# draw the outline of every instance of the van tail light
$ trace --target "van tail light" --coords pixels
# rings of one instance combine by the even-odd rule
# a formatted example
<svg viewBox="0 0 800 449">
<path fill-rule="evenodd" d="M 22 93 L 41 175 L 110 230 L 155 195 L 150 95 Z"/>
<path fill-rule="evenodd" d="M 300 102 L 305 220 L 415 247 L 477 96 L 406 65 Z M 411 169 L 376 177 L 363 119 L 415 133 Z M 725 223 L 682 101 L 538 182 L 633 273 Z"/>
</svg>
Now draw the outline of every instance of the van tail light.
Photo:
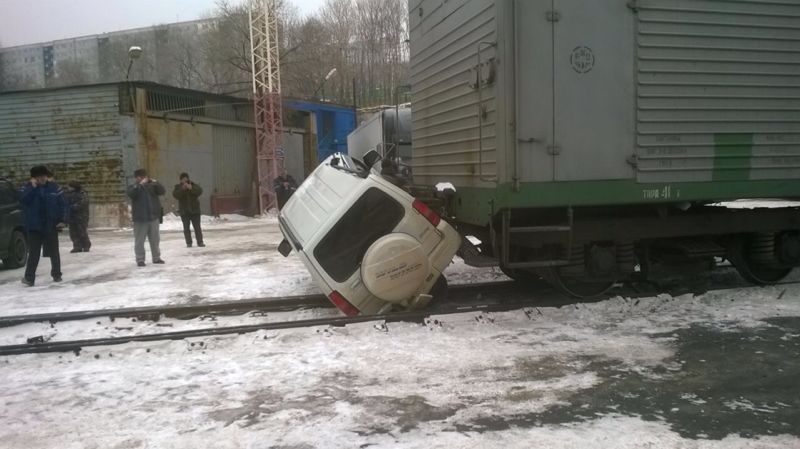
<svg viewBox="0 0 800 449">
<path fill-rule="evenodd" d="M 438 214 L 428 207 L 425 203 L 418 199 L 415 199 L 412 204 L 413 208 L 423 216 L 435 227 L 437 227 L 441 220 L 441 218 Z"/>
<path fill-rule="evenodd" d="M 359 310 L 350 303 L 337 291 L 334 291 L 329 294 L 329 300 L 341 311 L 348 316 L 356 316 L 360 313 Z"/>
</svg>

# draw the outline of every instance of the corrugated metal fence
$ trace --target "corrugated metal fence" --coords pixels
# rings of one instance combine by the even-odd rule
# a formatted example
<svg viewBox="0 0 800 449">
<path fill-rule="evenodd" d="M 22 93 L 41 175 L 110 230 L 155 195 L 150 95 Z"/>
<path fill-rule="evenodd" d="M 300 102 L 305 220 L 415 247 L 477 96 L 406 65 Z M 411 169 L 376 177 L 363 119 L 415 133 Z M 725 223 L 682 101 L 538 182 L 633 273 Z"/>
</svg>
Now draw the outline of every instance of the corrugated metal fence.
<svg viewBox="0 0 800 449">
<path fill-rule="evenodd" d="M 56 174 L 57 181 L 63 184 L 75 180 L 85 184 L 95 202 L 118 202 L 124 200 L 123 171 L 119 114 L 119 93 L 117 85 L 98 85 L 75 89 L 58 89 L 0 94 L 0 175 L 20 183 L 28 178 L 30 166 L 45 164 Z"/>
</svg>

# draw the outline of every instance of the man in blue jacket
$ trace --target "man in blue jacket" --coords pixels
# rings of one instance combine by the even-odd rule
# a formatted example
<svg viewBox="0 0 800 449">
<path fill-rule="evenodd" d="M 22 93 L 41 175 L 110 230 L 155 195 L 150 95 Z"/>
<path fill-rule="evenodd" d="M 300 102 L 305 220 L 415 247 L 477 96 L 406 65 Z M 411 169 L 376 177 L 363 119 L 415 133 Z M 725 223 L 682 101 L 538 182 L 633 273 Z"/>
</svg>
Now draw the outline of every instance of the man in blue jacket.
<svg viewBox="0 0 800 449">
<path fill-rule="evenodd" d="M 165 264 L 160 254 L 160 246 L 159 225 L 162 218 L 162 210 L 159 196 L 165 195 L 165 188 L 155 180 L 149 177 L 145 169 L 137 169 L 134 173 L 135 183 L 127 187 L 127 194 L 131 201 L 131 206 L 135 243 L 134 247 L 137 266 L 145 267 L 145 252 L 144 243 L 146 238 L 149 242 L 153 264 Z"/>
<path fill-rule="evenodd" d="M 31 179 L 22 186 L 18 193 L 18 199 L 23 209 L 25 230 L 26 229 L 29 253 L 25 274 L 22 282 L 29 286 L 34 286 L 36 273 L 42 250 L 45 256 L 51 258 L 51 275 L 54 281 L 59 283 L 62 279 L 58 237 L 58 230 L 63 228 L 67 220 L 68 210 L 62 189 L 54 182 L 48 179 L 52 177 L 52 173 L 44 166 L 35 166 L 30 171 Z"/>
</svg>

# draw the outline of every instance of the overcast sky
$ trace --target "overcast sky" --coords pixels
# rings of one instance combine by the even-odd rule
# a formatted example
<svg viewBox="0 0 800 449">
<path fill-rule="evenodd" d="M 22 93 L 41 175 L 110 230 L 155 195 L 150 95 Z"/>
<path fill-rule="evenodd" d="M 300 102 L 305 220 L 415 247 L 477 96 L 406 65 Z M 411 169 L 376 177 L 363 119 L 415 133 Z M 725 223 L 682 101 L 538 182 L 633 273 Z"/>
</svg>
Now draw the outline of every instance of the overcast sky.
<svg viewBox="0 0 800 449">
<path fill-rule="evenodd" d="M 0 46 L 5 47 L 42 42 L 160 24 L 198 19 L 208 15 L 214 11 L 217 0 L 0 0 Z M 289 0 L 298 7 L 302 15 L 306 15 L 318 9 L 324 4 L 324 0 Z M 231 0 L 231 3 L 239 3 L 243 0 Z"/>
</svg>

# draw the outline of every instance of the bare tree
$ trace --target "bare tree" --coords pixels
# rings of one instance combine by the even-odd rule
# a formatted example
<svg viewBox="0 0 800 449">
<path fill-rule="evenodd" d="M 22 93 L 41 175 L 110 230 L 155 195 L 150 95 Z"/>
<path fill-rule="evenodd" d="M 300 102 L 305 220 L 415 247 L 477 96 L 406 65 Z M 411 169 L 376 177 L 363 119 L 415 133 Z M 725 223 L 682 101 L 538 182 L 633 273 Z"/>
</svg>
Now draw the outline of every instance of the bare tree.
<svg viewBox="0 0 800 449">
<path fill-rule="evenodd" d="M 215 26 L 204 34 L 201 40 L 200 49 L 203 61 L 203 77 L 206 87 L 210 90 L 221 93 L 242 93 L 251 91 L 251 66 L 249 17 L 246 3 L 233 4 L 226 0 L 220 0 L 214 13 Z M 293 31 L 299 21 L 297 8 L 285 0 L 280 0 L 277 5 L 279 17 L 279 35 L 282 41 L 281 62 L 283 67 L 286 63 L 287 55 L 291 55 L 293 50 L 289 44 L 294 35 Z"/>
<path fill-rule="evenodd" d="M 289 0 L 280 0 L 278 6 L 283 92 L 285 96 L 319 98 L 324 85 L 326 100 L 349 104 L 355 96 L 360 106 L 370 106 L 391 103 L 399 85 L 406 83 L 408 71 L 408 51 L 406 43 L 408 32 L 406 0 L 328 0 L 319 12 L 301 19 L 297 9 Z M 158 26 L 132 34 L 128 33 L 98 38 L 98 75 L 89 77 L 80 61 L 57 61 L 58 85 L 86 82 L 95 78 L 105 82 L 125 79 L 129 63 L 127 51 L 132 44 L 144 48 L 143 56 L 134 62 L 130 75 L 131 80 L 151 80 L 183 87 L 228 94 L 248 95 L 251 88 L 251 64 L 249 23 L 247 3 L 234 0 L 219 0 L 212 16 L 194 28 Z M 8 72 L 0 58 L 0 89 L 25 85 L 25 80 Z M 325 75 L 333 68 L 337 69 L 336 75 L 324 82 Z"/>
<path fill-rule="evenodd" d="M 328 0 L 320 13 L 320 18 L 327 29 L 331 45 L 328 53 L 330 60 L 329 64 L 338 70 L 338 76 L 329 83 L 336 87 L 330 91 L 335 92 L 334 98 L 339 102 L 347 102 L 352 96 L 353 82 L 356 77 L 355 62 L 353 47 L 356 35 L 356 29 L 357 23 L 355 13 L 355 6 L 352 0 Z"/>
<path fill-rule="evenodd" d="M 407 34 L 407 6 L 404 0 L 354 0 L 356 21 L 353 40 L 351 42 L 351 63 L 356 74 L 357 94 L 360 104 L 367 106 L 392 103 L 394 93 L 398 86 L 406 82 L 408 70 L 408 54 L 405 43 Z"/>
</svg>

